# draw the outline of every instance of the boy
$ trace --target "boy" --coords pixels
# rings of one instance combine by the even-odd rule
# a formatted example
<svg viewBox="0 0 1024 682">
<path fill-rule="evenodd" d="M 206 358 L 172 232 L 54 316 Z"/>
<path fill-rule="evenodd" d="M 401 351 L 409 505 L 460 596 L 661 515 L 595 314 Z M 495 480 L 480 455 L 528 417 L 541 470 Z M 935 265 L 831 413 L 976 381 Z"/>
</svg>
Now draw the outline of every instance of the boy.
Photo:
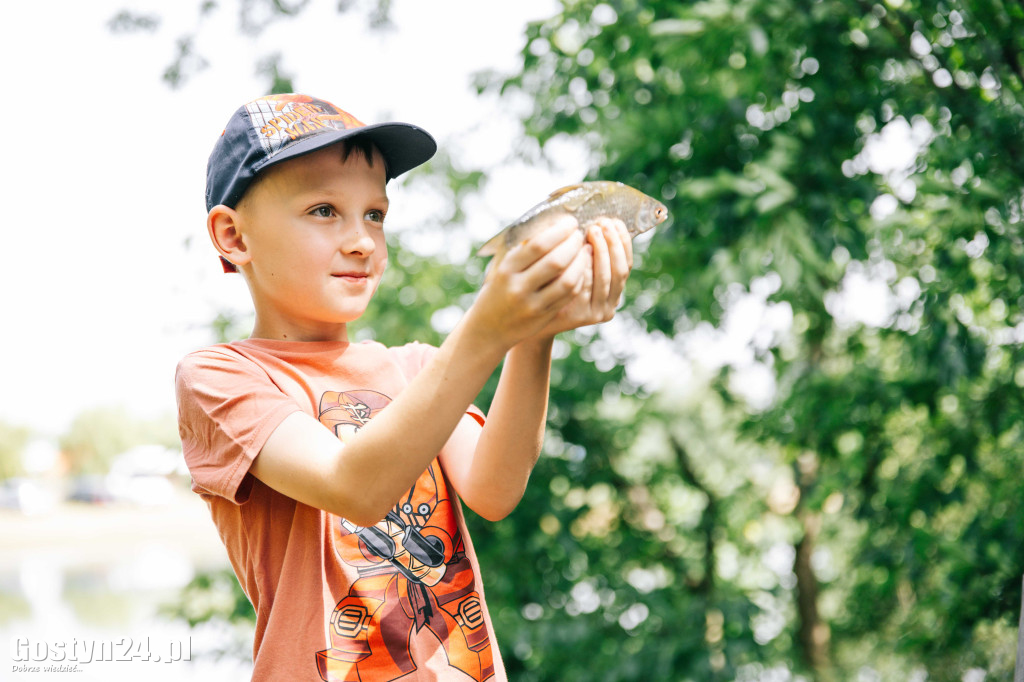
<svg viewBox="0 0 1024 682">
<path fill-rule="evenodd" d="M 226 270 L 243 274 L 257 313 L 251 338 L 189 354 L 176 373 L 180 433 L 194 488 L 207 502 L 235 572 L 256 611 L 253 680 L 505 680 L 483 593 L 478 566 L 458 498 L 486 519 L 500 520 L 518 504 L 540 450 L 545 422 L 552 338 L 558 332 L 611 318 L 632 264 L 631 243 L 621 221 L 603 221 L 584 238 L 569 217 L 510 251 L 492 271 L 462 321 L 438 349 L 416 343 L 390 349 L 373 342 L 349 344 L 346 326 L 365 311 L 388 262 L 383 225 L 388 206 L 385 182 L 427 160 L 437 148 L 431 136 L 413 125 L 394 123 L 366 126 L 328 102 L 299 94 L 262 97 L 236 110 L 210 157 L 207 182 L 208 232 Z M 505 361 L 488 417 L 470 404 L 503 357 Z"/>
</svg>

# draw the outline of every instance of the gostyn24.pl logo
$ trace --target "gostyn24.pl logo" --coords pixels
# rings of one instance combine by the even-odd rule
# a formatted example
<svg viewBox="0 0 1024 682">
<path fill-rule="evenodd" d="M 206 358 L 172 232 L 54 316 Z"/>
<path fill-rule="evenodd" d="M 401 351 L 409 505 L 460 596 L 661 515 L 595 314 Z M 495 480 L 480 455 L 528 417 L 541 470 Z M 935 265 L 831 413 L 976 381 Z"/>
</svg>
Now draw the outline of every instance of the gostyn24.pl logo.
<svg viewBox="0 0 1024 682">
<path fill-rule="evenodd" d="M 12 660 L 17 664 L 40 669 L 36 670 L 18 670 L 14 672 L 45 672 L 43 664 L 61 664 L 65 665 L 86 664 L 99 661 L 110 662 L 159 662 L 168 663 L 191 660 L 191 638 L 155 643 L 148 637 L 101 640 L 93 639 L 47 640 L 18 637 L 11 641 Z"/>
</svg>

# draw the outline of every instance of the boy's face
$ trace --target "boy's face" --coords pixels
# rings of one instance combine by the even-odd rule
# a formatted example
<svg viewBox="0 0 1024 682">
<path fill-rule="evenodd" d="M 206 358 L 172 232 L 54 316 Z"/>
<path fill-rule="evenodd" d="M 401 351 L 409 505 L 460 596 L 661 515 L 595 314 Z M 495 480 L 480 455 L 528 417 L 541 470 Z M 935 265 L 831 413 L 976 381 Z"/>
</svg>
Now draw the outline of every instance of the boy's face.
<svg viewBox="0 0 1024 682">
<path fill-rule="evenodd" d="M 253 337 L 284 340 L 315 341 L 347 340 L 347 324 L 363 314 L 386 269 L 387 255 L 383 224 L 388 207 L 384 159 L 376 152 L 372 164 L 356 149 L 345 160 L 338 144 L 267 168 L 237 208 L 241 230 L 249 260 L 241 266 L 257 310 Z"/>
</svg>

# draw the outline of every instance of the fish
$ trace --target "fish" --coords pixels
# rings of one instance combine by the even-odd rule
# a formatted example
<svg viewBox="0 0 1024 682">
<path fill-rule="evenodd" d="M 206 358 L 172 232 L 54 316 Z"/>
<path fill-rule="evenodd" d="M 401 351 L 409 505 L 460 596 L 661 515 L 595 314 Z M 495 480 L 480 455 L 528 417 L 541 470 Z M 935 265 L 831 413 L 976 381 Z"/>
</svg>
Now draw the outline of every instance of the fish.
<svg viewBox="0 0 1024 682">
<path fill-rule="evenodd" d="M 582 231 L 602 216 L 621 219 L 625 224 L 632 239 L 667 220 L 668 212 L 664 204 L 636 189 L 618 181 L 587 181 L 556 189 L 543 201 L 527 211 L 480 247 L 477 253 L 480 257 L 493 256 L 495 263 L 504 256 L 505 252 L 538 232 L 560 214 L 571 214 L 576 218 Z"/>
</svg>

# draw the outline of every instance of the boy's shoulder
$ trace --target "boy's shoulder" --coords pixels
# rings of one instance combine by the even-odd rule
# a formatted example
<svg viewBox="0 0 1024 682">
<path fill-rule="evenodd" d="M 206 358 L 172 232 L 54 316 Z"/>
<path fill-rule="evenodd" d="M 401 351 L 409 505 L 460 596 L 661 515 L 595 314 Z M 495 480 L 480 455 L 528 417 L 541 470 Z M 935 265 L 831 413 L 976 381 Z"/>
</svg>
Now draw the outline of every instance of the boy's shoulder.
<svg viewBox="0 0 1024 682">
<path fill-rule="evenodd" d="M 213 344 L 190 351 L 179 360 L 176 367 L 176 375 L 182 375 L 226 365 L 237 364 L 252 361 L 251 354 L 246 352 L 242 341 L 235 341 Z"/>
<path fill-rule="evenodd" d="M 320 360 L 349 359 L 354 362 L 366 361 L 370 362 L 387 358 L 404 368 L 412 368 L 417 371 L 428 362 L 438 350 L 436 346 L 416 341 L 396 346 L 387 346 L 375 340 L 367 340 L 351 343 L 319 342 L 288 342 L 259 339 L 246 339 L 215 344 L 191 351 L 178 361 L 177 374 L 240 364 L 262 366 L 269 362 L 302 363 Z"/>
</svg>

